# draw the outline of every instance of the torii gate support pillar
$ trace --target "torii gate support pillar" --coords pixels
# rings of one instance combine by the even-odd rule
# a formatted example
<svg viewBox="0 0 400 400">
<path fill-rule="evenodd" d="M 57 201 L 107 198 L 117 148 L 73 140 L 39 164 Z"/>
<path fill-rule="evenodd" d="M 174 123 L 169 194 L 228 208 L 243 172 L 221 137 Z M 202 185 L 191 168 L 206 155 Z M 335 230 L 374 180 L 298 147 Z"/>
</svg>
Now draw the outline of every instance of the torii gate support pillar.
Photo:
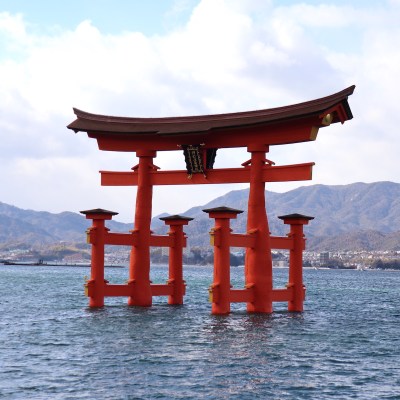
<svg viewBox="0 0 400 400">
<path fill-rule="evenodd" d="M 168 304 L 175 305 L 182 305 L 185 292 L 185 282 L 183 279 L 183 249 L 186 245 L 186 237 L 183 231 L 183 226 L 188 224 L 193 218 L 176 215 L 159 218 L 165 222 L 165 224 L 170 226 L 169 236 L 172 240 L 172 244 L 169 248 L 169 278 L 167 283 L 173 287 L 172 293 L 168 297 Z"/>
<path fill-rule="evenodd" d="M 308 222 L 314 218 L 299 214 L 289 214 L 291 215 L 280 216 L 277 218 L 283 220 L 284 224 L 290 225 L 290 232 L 288 235 L 292 241 L 292 245 L 290 249 L 289 260 L 289 278 L 287 286 L 288 289 L 293 288 L 293 296 L 288 302 L 288 311 L 299 312 L 303 312 L 303 303 L 305 299 L 305 287 L 303 283 L 303 251 L 305 248 L 305 240 L 303 232 L 303 226 L 308 224 Z"/>
<path fill-rule="evenodd" d="M 105 237 L 108 230 L 105 226 L 105 220 L 111 220 L 113 215 L 116 215 L 117 213 L 101 209 L 95 209 L 80 212 L 86 216 L 86 219 L 92 219 L 92 226 L 87 231 L 87 242 L 92 243 L 91 258 L 91 278 L 85 283 L 85 288 L 89 297 L 89 307 L 104 307 L 105 287 L 107 282 L 104 278 L 104 255 Z"/>
<path fill-rule="evenodd" d="M 210 217 L 215 219 L 215 226 L 210 233 L 210 241 L 214 248 L 214 265 L 213 282 L 209 289 L 209 294 L 212 305 L 212 314 L 230 314 L 231 295 L 230 272 L 230 246 L 231 238 L 230 219 L 235 219 L 242 211 L 225 207 L 221 207 L 220 209 L 216 208 L 212 209 L 202 210 L 208 213 Z"/>
</svg>

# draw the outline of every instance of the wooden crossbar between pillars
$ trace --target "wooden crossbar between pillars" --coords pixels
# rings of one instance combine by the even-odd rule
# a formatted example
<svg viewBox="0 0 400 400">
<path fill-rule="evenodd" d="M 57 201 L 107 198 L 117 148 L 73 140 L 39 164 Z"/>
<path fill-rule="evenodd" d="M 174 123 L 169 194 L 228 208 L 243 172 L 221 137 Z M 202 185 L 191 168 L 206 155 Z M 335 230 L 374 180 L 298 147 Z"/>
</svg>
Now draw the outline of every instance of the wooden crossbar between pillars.
<svg viewBox="0 0 400 400">
<path fill-rule="evenodd" d="M 214 275 L 213 282 L 209 289 L 209 297 L 212 307 L 212 314 L 228 314 L 230 310 L 230 304 L 237 302 L 255 303 L 260 295 L 260 290 L 255 290 L 255 283 L 246 284 L 244 289 L 232 289 L 230 282 L 230 247 L 253 247 L 257 245 L 255 231 L 244 234 L 232 234 L 229 221 L 243 211 L 224 207 L 202 210 L 215 220 L 215 225 L 210 234 L 210 244 L 214 246 Z M 268 296 L 272 302 L 283 301 L 288 302 L 288 311 L 303 311 L 303 304 L 305 297 L 305 289 L 302 276 L 302 254 L 305 247 L 305 241 L 303 233 L 303 225 L 307 224 L 313 218 L 298 214 L 293 214 L 279 217 L 285 224 L 289 224 L 291 228 L 288 237 L 270 237 L 271 248 L 286 249 L 290 250 L 288 285 L 284 288 L 263 287 L 263 291 L 269 290 Z"/>
<path fill-rule="evenodd" d="M 91 277 L 85 284 L 85 292 L 89 299 L 89 307 L 104 307 L 104 297 L 111 297 L 124 296 L 130 298 L 135 299 L 138 294 L 143 289 L 138 282 L 129 282 L 123 285 L 117 284 L 110 284 L 104 278 L 104 245 L 124 245 L 137 246 L 138 240 L 138 235 L 136 229 L 127 234 L 121 233 L 110 233 L 104 224 L 105 220 L 110 220 L 116 213 L 101 209 L 94 209 L 80 212 L 86 215 L 86 219 L 92 219 L 92 225 L 87 231 L 87 240 L 92 246 Z M 186 237 L 183 231 L 183 226 L 188 224 L 193 218 L 176 215 L 173 216 L 161 218 L 170 228 L 167 236 L 150 234 L 149 245 L 153 246 L 169 248 L 169 270 L 167 284 L 152 284 L 150 281 L 150 290 L 151 296 L 168 296 L 168 303 L 178 305 L 183 303 L 183 297 L 185 294 L 185 282 L 183 279 L 183 248 L 186 247 Z M 145 281 L 145 288 L 147 291 L 147 286 Z"/>
<path fill-rule="evenodd" d="M 206 175 L 200 174 L 193 174 L 191 179 L 187 179 L 188 175 L 186 170 L 164 171 L 155 169 L 149 170 L 149 180 L 152 185 L 181 185 L 204 184 L 239 183 L 246 183 L 250 182 L 250 169 L 249 165 L 241 168 L 210 169 L 206 171 Z M 312 169 L 315 163 L 305 163 L 301 164 L 297 164 L 280 166 L 262 165 L 261 178 L 263 182 L 299 181 L 312 179 Z M 109 171 L 100 171 L 101 175 L 101 182 L 102 186 L 137 186 L 139 181 L 139 174 L 138 170 L 125 172 Z"/>
<path fill-rule="evenodd" d="M 223 207 L 219 208 L 204 210 L 209 213 L 210 217 L 215 219 L 215 226 L 210 233 L 210 240 L 215 249 L 214 258 L 214 272 L 213 283 L 209 290 L 213 314 L 226 314 L 230 312 L 230 303 L 240 302 L 254 303 L 258 294 L 254 289 L 255 283 L 246 284 L 244 289 L 232 289 L 230 285 L 230 247 L 256 247 L 256 232 L 252 231 L 246 234 L 232 234 L 229 221 L 243 211 Z M 104 297 L 124 296 L 135 298 L 138 286 L 131 283 L 124 285 L 109 284 L 104 278 L 104 245 L 135 245 L 137 238 L 135 230 L 128 234 L 112 233 L 106 228 L 104 222 L 117 214 L 106 210 L 96 209 L 81 212 L 89 219 L 93 220 L 93 226 L 87 230 L 88 241 L 92 246 L 91 278 L 85 284 L 86 293 L 89 298 L 89 307 L 104 307 Z M 303 311 L 303 304 L 305 297 L 305 289 L 302 276 L 302 253 L 305 248 L 305 241 L 302 227 L 314 218 L 298 214 L 292 214 L 280 217 L 284 223 L 290 225 L 290 232 L 287 237 L 270 236 L 271 248 L 290 249 L 289 270 L 289 279 L 286 288 L 275 289 L 271 287 L 269 296 L 272 302 L 281 301 L 288 301 L 288 311 Z M 151 296 L 168 296 L 168 304 L 183 304 L 183 297 L 185 293 L 185 282 L 183 278 L 182 263 L 183 249 L 186 245 L 186 238 L 182 228 L 193 218 L 174 216 L 161 218 L 170 228 L 168 236 L 150 235 L 150 241 L 153 245 L 169 247 L 169 278 L 166 284 L 150 284 Z"/>
</svg>

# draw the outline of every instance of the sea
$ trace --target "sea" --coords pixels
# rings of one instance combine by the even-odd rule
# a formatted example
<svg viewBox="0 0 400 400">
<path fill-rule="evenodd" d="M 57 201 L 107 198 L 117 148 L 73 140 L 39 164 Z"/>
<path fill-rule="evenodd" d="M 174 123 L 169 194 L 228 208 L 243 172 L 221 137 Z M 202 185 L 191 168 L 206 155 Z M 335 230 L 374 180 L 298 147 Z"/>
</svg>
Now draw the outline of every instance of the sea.
<svg viewBox="0 0 400 400">
<path fill-rule="evenodd" d="M 296 399 L 400 399 L 400 272 L 341 270 L 304 270 L 304 280 L 308 291 L 303 313 L 288 313 L 286 303 L 274 303 L 274 313 L 268 314 L 247 314 L 245 304 L 234 304 L 229 316 L 212 316 L 207 287 L 212 283 L 212 267 L 184 266 L 187 291 L 184 306 L 168 306 L 165 297 L 155 297 L 151 308 L 128 307 L 125 298 L 106 298 L 106 306 L 101 309 L 89 309 L 83 288 L 85 276 L 90 274 L 89 267 L 47 266 L 0 266 L 0 399 Z M 106 268 L 106 279 L 113 283 L 124 283 L 128 277 L 128 268 Z M 152 283 L 164 283 L 167 278 L 167 266 L 152 266 Z M 283 287 L 287 281 L 288 269 L 274 269 L 274 287 Z M 231 268 L 232 284 L 238 288 L 243 287 L 243 267 Z"/>
</svg>

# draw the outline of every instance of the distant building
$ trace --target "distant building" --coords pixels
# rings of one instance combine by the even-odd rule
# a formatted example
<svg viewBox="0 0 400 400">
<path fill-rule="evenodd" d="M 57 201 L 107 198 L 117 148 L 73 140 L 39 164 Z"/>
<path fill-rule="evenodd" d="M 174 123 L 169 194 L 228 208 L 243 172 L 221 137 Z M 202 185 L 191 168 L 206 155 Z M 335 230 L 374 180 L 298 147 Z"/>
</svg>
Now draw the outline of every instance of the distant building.
<svg viewBox="0 0 400 400">
<path fill-rule="evenodd" d="M 287 268 L 288 266 L 288 265 L 287 261 L 283 260 L 273 260 L 273 267 L 280 268 Z"/>
<path fill-rule="evenodd" d="M 328 264 L 330 259 L 330 255 L 329 252 L 323 252 L 319 254 L 319 259 L 320 265 L 324 265 Z"/>
</svg>

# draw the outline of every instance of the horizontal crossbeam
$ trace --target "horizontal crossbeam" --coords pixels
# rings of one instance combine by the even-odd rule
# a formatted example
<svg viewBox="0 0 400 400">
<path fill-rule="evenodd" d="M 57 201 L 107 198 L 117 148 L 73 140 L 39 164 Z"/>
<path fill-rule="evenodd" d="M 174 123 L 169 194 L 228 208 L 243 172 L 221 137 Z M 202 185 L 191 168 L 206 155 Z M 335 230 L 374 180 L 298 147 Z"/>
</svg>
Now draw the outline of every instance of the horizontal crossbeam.
<svg viewBox="0 0 400 400">
<path fill-rule="evenodd" d="M 272 301 L 276 302 L 285 301 L 291 301 L 293 298 L 294 293 L 293 291 L 293 287 L 287 287 L 289 288 L 279 289 L 273 289 L 272 292 Z"/>
<path fill-rule="evenodd" d="M 154 185 L 180 185 L 203 184 L 240 183 L 249 183 L 250 179 L 250 167 L 245 167 L 241 168 L 231 168 L 207 170 L 206 175 L 200 174 L 194 174 L 189 178 L 186 170 L 175 170 L 169 171 L 153 170 L 149 171 L 151 184 Z M 305 163 L 299 164 L 280 166 L 276 166 L 266 165 L 263 169 L 263 174 L 262 178 L 264 182 L 274 182 L 293 181 L 312 180 L 312 168 L 315 163 Z M 127 172 L 101 171 L 101 182 L 102 186 L 138 186 L 138 171 Z"/>
<path fill-rule="evenodd" d="M 289 250 L 293 249 L 293 239 L 290 237 L 282 237 L 270 236 L 270 241 L 272 250 L 273 249 L 285 249 Z"/>
<path fill-rule="evenodd" d="M 124 296 L 126 297 L 135 295 L 135 286 L 127 284 L 104 284 L 104 296 L 109 297 L 119 297 Z M 172 296 L 174 289 L 174 284 L 150 284 L 152 296 Z M 95 290 L 93 286 L 89 286 L 87 294 L 89 296 L 93 296 Z"/>
<path fill-rule="evenodd" d="M 230 303 L 247 302 L 253 302 L 254 300 L 254 290 L 252 289 L 231 289 L 230 292 Z"/>
<path fill-rule="evenodd" d="M 107 232 L 104 240 L 104 244 L 109 245 L 117 245 L 132 246 L 136 246 L 138 241 L 138 237 L 135 231 L 129 233 L 111 233 Z M 173 247 L 174 243 L 174 236 L 156 235 L 150 235 L 150 246 L 157 247 Z M 95 244 L 95 239 L 89 235 L 88 243 Z M 183 238 L 183 247 L 186 247 L 186 238 Z"/>
</svg>

